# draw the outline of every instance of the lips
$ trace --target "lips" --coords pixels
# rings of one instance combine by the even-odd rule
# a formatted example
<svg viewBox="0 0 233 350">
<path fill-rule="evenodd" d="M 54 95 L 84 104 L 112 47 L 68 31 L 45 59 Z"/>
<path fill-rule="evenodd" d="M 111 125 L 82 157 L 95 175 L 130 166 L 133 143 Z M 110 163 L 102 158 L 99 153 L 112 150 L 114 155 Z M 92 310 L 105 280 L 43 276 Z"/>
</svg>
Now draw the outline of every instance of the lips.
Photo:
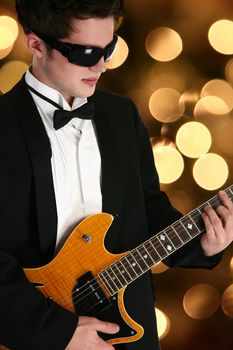
<svg viewBox="0 0 233 350">
<path fill-rule="evenodd" d="M 84 83 L 89 85 L 92 86 L 96 85 L 98 80 L 97 78 L 88 78 L 86 79 L 82 79 L 82 80 Z"/>
</svg>

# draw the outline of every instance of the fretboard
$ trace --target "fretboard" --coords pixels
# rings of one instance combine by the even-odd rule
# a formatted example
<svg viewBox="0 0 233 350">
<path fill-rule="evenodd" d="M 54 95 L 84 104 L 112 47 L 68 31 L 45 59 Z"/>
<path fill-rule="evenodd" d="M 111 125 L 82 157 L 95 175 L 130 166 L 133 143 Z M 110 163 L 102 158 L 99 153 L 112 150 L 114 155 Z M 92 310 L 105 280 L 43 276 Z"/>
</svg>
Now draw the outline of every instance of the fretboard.
<svg viewBox="0 0 233 350">
<path fill-rule="evenodd" d="M 160 262 L 176 251 L 197 236 L 205 231 L 205 226 L 201 215 L 205 206 L 210 206 L 215 210 L 220 204 L 220 202 L 217 195 L 212 198 L 195 209 L 168 227 L 140 245 L 128 253 L 117 261 L 100 272 L 99 276 L 111 295 L 113 295 L 152 268 L 156 264 Z M 224 190 L 232 200 L 233 197 L 233 185 Z"/>
</svg>

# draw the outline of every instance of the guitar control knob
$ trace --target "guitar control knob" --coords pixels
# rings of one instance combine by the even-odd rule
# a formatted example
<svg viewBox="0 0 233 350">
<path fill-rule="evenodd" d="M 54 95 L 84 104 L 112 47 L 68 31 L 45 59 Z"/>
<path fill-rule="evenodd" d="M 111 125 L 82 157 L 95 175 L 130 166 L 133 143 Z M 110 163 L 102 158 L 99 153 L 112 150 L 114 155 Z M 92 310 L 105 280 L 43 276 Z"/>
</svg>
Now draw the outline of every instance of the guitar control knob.
<svg viewBox="0 0 233 350">
<path fill-rule="evenodd" d="M 91 236 L 87 234 L 85 234 L 82 236 L 82 240 L 86 243 L 90 243 L 91 241 Z"/>
</svg>

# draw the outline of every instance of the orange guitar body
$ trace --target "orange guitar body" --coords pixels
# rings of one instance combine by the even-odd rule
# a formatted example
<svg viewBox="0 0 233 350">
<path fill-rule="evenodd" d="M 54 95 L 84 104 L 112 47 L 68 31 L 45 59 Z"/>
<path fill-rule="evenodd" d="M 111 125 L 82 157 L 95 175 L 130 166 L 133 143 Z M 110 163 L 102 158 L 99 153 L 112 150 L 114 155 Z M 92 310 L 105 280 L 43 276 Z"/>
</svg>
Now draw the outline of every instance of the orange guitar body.
<svg viewBox="0 0 233 350">
<path fill-rule="evenodd" d="M 76 227 L 67 240 L 61 250 L 53 260 L 48 264 L 42 267 L 34 269 L 23 269 L 29 281 L 35 284 L 40 292 L 47 298 L 51 298 L 57 303 L 68 310 L 73 312 L 80 311 L 75 309 L 73 302 L 72 293 L 73 289 L 76 284 L 78 279 L 86 273 L 90 271 L 96 277 L 98 273 L 128 253 L 118 254 L 111 254 L 105 248 L 104 243 L 105 235 L 113 220 L 112 216 L 105 213 L 95 215 L 91 216 L 83 221 Z M 105 339 L 111 344 L 116 344 L 136 341 L 143 336 L 144 331 L 142 327 L 131 319 L 124 306 L 123 296 L 125 288 L 122 288 L 114 297 L 116 301 L 118 309 L 123 321 L 132 329 L 129 334 L 121 334 L 111 335 L 112 339 Z M 111 298 L 110 292 L 102 283 L 101 286 L 107 298 Z M 94 316 L 98 318 L 98 314 Z"/>
</svg>

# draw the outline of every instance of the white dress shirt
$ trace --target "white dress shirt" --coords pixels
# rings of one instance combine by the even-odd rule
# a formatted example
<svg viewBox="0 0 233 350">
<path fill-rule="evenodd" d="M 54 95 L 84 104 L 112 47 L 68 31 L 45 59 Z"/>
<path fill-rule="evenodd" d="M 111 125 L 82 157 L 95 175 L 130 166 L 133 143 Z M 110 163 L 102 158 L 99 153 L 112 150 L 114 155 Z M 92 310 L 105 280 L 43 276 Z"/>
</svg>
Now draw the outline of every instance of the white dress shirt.
<svg viewBox="0 0 233 350">
<path fill-rule="evenodd" d="M 91 214 L 102 212 L 102 199 L 100 183 L 101 181 L 101 160 L 95 132 L 92 121 L 74 118 L 63 127 L 57 130 L 53 129 L 53 112 L 58 109 L 29 90 L 36 105 L 43 122 L 51 144 L 52 154 L 51 163 L 57 210 L 58 222 L 56 247 L 59 249 L 73 229 L 80 221 Z M 31 86 L 40 93 L 58 104 L 65 110 L 72 110 L 86 103 L 88 99 L 76 97 L 73 102 L 72 108 L 60 93 L 44 84 L 34 77 L 28 69 L 25 78 L 27 84 Z"/>
</svg>

